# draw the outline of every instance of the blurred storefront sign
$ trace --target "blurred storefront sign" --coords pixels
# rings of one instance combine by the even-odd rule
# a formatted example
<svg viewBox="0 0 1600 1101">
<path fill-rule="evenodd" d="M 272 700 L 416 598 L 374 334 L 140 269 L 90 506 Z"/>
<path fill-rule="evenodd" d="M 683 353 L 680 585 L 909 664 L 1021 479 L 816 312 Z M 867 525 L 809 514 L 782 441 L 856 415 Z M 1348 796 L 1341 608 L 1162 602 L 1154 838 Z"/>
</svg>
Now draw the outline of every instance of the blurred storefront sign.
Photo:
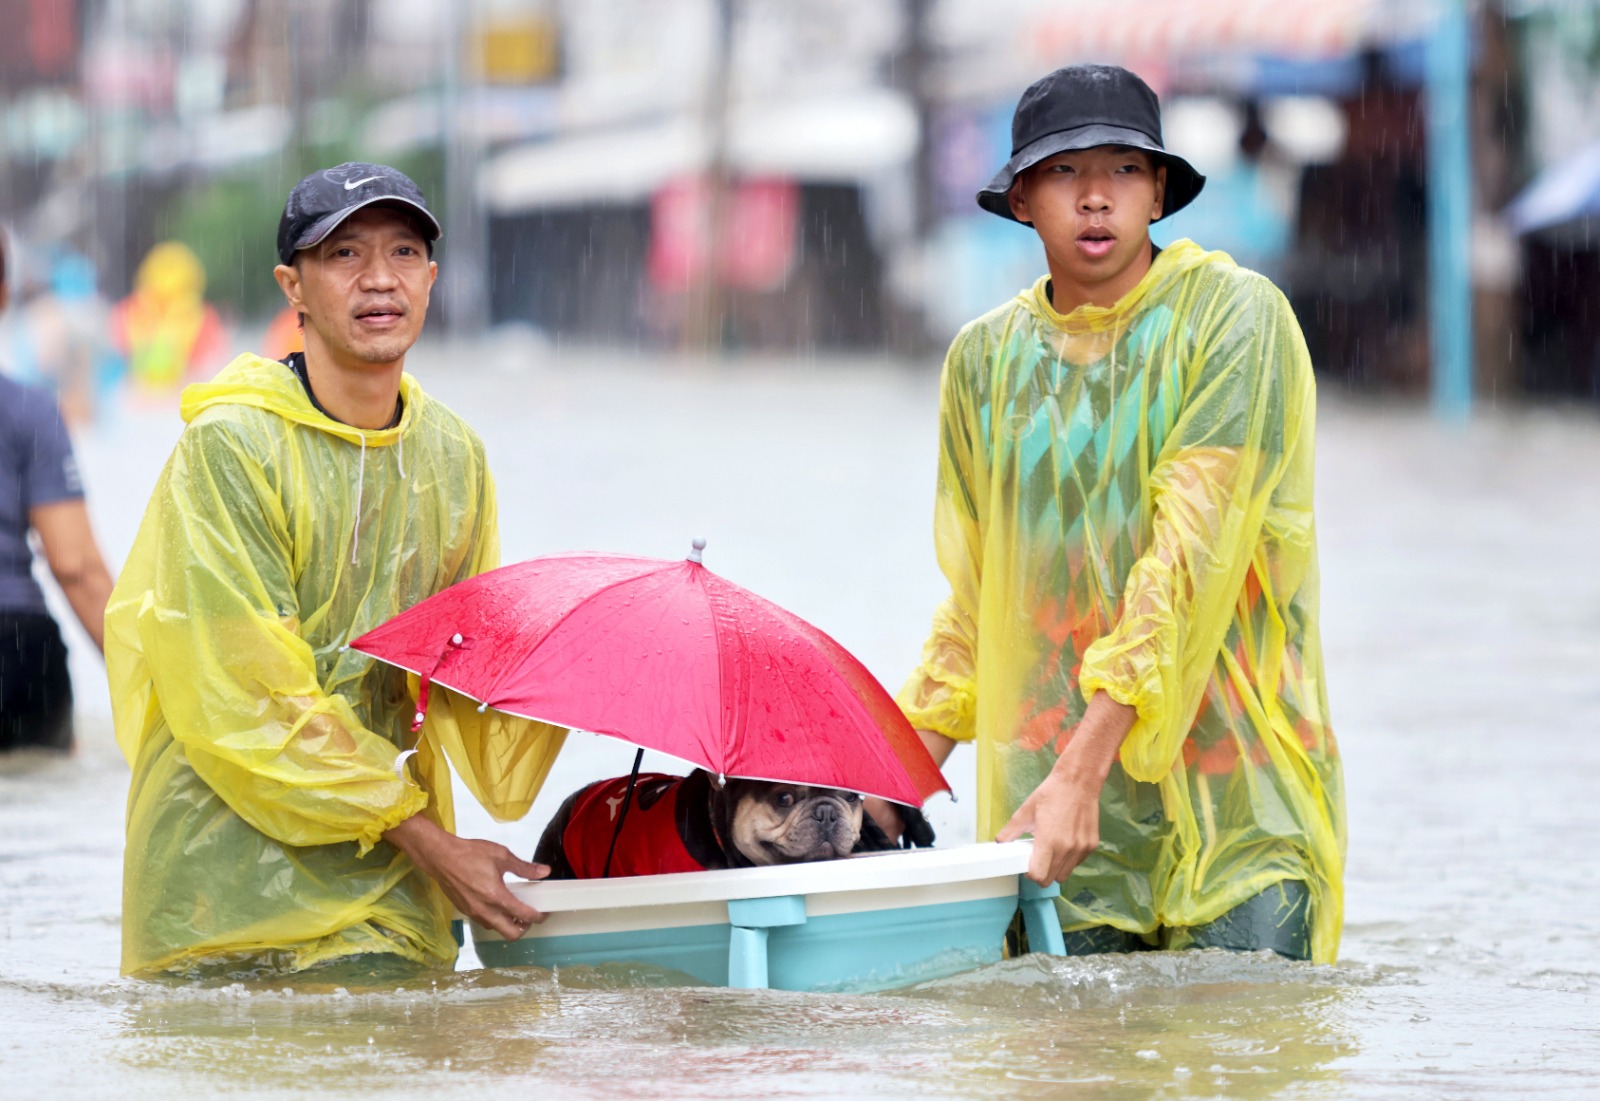
<svg viewBox="0 0 1600 1101">
<path fill-rule="evenodd" d="M 78 56 L 81 45 L 81 30 L 78 20 L 78 5 L 60 0 L 0 0 L 0 91 L 10 92 L 43 84 L 58 84 L 72 81 L 76 77 Z"/>
<path fill-rule="evenodd" d="M 703 277 L 712 241 L 716 251 L 715 276 L 723 287 L 760 292 L 774 291 L 788 279 L 795 262 L 800 195 L 796 182 L 779 177 L 741 180 L 729 190 L 720 228 L 713 233 L 711 188 L 704 176 L 671 181 L 656 193 L 651 205 L 651 239 L 648 265 L 651 285 L 664 292 L 687 292 Z"/>
<path fill-rule="evenodd" d="M 536 13 L 514 19 L 502 18 L 490 21 L 478 31 L 476 46 L 481 77 L 487 84 L 515 86 L 546 83 L 556 78 L 559 72 L 559 37 L 557 25 L 548 13 Z"/>
</svg>

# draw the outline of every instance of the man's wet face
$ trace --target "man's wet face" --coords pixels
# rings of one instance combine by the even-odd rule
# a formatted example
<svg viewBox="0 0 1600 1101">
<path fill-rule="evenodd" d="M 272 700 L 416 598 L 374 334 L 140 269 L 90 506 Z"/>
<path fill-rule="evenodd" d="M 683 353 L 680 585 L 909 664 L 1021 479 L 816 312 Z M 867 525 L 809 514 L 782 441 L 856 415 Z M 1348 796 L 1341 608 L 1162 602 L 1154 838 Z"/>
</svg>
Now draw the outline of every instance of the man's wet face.
<svg viewBox="0 0 1600 1101">
<path fill-rule="evenodd" d="M 1072 283 L 1098 301 L 1103 293 L 1110 293 L 1113 299 L 1136 285 L 1149 251 L 1149 225 L 1161 212 L 1167 172 L 1147 152 L 1118 146 L 1104 146 L 1054 155 L 1020 174 L 1008 197 L 1013 213 L 1040 233 L 1056 280 Z"/>
<path fill-rule="evenodd" d="M 426 240 L 413 217 L 401 209 L 379 205 L 357 210 L 320 243 L 297 253 L 288 287 L 292 305 L 304 314 L 308 349 L 315 343 L 342 364 L 390 364 L 404 356 L 417 339 L 425 319 L 436 266 L 429 260 Z"/>
</svg>

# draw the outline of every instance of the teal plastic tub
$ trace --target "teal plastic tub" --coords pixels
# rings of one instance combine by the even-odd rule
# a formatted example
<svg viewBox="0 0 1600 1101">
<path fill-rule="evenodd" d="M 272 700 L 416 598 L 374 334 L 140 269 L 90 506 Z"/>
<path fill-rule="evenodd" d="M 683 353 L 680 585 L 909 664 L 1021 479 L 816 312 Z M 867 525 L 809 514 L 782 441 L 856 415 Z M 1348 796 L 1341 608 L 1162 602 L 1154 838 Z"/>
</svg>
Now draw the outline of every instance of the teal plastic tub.
<svg viewBox="0 0 1600 1101">
<path fill-rule="evenodd" d="M 833 862 L 625 878 L 512 884 L 514 894 L 549 917 L 512 943 L 474 922 L 471 927 L 476 952 L 484 965 L 556 968 L 628 963 L 664 968 L 709 985 L 806 991 L 889 989 L 952 974 L 1000 960 L 1006 929 L 1021 906 L 1032 944 L 1062 952 L 1060 930 L 1051 901 L 1058 889 L 1039 889 L 1022 875 L 1032 849 L 1029 841 L 857 856 Z"/>
</svg>

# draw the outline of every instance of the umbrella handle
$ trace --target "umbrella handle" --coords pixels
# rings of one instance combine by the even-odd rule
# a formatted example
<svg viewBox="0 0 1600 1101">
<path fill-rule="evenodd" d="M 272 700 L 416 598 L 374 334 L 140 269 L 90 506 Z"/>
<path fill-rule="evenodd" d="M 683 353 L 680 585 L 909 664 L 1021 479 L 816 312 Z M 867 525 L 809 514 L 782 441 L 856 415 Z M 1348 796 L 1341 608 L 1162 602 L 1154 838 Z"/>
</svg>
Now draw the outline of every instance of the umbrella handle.
<svg viewBox="0 0 1600 1101">
<path fill-rule="evenodd" d="M 636 752 L 628 787 L 623 800 L 608 851 L 603 871 L 602 878 L 609 878 L 612 859 L 631 803 L 641 766 L 644 750 L 640 747 Z"/>
</svg>

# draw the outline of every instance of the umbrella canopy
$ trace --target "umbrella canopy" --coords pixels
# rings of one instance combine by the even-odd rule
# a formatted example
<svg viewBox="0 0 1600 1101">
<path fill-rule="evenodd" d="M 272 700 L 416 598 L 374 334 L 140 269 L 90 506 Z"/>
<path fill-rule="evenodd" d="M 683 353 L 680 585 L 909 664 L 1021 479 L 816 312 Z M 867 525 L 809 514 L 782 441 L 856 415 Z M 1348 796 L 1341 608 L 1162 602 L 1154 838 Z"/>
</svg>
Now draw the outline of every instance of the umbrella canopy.
<svg viewBox="0 0 1600 1101">
<path fill-rule="evenodd" d="M 1600 143 L 1583 150 L 1539 174 L 1506 208 L 1505 214 L 1512 228 L 1519 234 L 1526 234 L 1558 226 L 1579 219 L 1600 216 Z"/>
<path fill-rule="evenodd" d="M 496 569 L 449 587 L 352 642 L 351 647 L 509 714 L 608 735 L 692 762 L 718 774 L 841 788 L 916 806 L 948 786 L 903 714 L 870 672 L 828 635 L 778 606 L 708 571 L 698 560 L 681 561 L 597 554 L 554 555 Z"/>
</svg>

